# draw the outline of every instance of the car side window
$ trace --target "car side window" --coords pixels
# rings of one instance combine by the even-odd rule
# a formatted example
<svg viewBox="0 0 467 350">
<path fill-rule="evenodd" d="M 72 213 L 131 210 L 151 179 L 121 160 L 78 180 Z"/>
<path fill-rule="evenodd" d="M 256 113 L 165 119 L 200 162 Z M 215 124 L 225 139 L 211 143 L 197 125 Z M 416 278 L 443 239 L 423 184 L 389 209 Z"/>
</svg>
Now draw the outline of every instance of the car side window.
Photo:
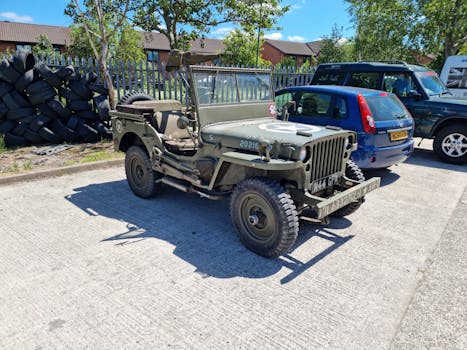
<svg viewBox="0 0 467 350">
<path fill-rule="evenodd" d="M 322 71 L 317 71 L 314 76 L 312 80 L 312 84 L 317 85 L 343 85 L 345 78 L 346 74 L 345 72 L 329 70 L 324 70 Z"/>
<path fill-rule="evenodd" d="M 355 72 L 351 74 L 351 76 L 348 85 L 356 87 L 359 87 L 371 89 L 378 89 L 379 73 L 377 72 Z"/>
<path fill-rule="evenodd" d="M 385 73 L 383 80 L 383 85 L 382 89 L 388 92 L 395 93 L 399 97 L 404 97 L 408 96 L 411 90 L 417 90 L 415 83 L 411 77 L 408 73 L 399 72 L 397 73 Z"/>
<path fill-rule="evenodd" d="M 297 111 L 297 115 L 310 116 L 321 116 L 325 117 L 329 116 L 329 111 L 331 104 L 331 96 L 326 94 L 318 93 L 304 92 L 301 97 L 298 106 Z"/>
<path fill-rule="evenodd" d="M 282 109 L 285 104 L 293 100 L 293 93 L 289 92 L 285 92 L 281 94 L 276 96 L 275 99 L 276 104 L 277 106 L 278 114 L 280 117 L 282 113 Z M 289 113 L 292 113 L 292 110 L 290 110 Z"/>
<path fill-rule="evenodd" d="M 340 97 L 335 97 L 334 102 L 332 113 L 332 117 L 336 119 L 346 119 L 348 115 L 347 112 L 347 104 L 345 99 Z"/>
</svg>

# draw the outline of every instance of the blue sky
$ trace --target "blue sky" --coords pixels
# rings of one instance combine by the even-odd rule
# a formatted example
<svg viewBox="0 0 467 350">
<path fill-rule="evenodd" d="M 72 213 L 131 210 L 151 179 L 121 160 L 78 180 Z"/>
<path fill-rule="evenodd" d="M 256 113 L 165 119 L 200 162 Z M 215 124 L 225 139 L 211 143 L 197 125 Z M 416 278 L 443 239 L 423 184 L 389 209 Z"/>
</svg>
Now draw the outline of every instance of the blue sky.
<svg viewBox="0 0 467 350">
<path fill-rule="evenodd" d="M 281 18 L 278 24 L 282 29 L 268 32 L 266 36 L 272 39 L 286 40 L 307 42 L 317 40 L 322 37 L 330 35 L 332 27 L 336 24 L 344 29 L 344 35 L 348 37 L 352 36 L 354 31 L 351 25 L 349 16 L 346 10 L 347 6 L 343 0 L 298 0 L 294 1 L 286 0 L 282 3 L 291 5 L 291 9 L 285 16 Z M 63 0 L 0 0 L 0 20 L 6 20 L 29 23 L 67 26 L 71 24 L 70 18 L 64 15 L 63 11 L 67 1 Z M 215 38 L 223 38 L 233 26 L 227 24 L 214 29 L 208 36 Z"/>
</svg>

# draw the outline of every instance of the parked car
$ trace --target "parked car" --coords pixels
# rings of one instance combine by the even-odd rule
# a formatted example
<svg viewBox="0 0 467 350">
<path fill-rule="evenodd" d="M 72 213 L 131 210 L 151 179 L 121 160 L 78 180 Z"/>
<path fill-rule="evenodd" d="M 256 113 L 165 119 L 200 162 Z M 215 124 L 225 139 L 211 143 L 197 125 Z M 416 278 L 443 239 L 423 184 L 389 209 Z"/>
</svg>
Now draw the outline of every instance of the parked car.
<svg viewBox="0 0 467 350">
<path fill-rule="evenodd" d="M 414 136 L 418 137 L 434 139 L 433 147 L 440 160 L 456 164 L 467 164 L 467 100 L 453 97 L 435 72 L 424 66 L 408 64 L 401 61 L 380 61 L 375 62 L 339 63 L 325 64 L 319 65 L 311 81 L 311 85 L 341 85 L 354 86 L 381 90 L 395 93 L 411 113 L 415 122 Z"/>
<path fill-rule="evenodd" d="M 275 98 L 279 111 L 282 111 L 282 107 L 290 101 L 294 101 L 296 107 L 288 110 L 290 121 L 308 124 L 325 126 L 329 125 L 356 131 L 357 135 L 358 148 L 351 155 L 352 160 L 361 168 L 365 169 L 376 168 L 385 168 L 404 161 L 413 151 L 413 134 L 414 122 L 409 112 L 395 95 L 390 93 L 361 88 L 336 86 L 301 86 L 285 88 L 276 92 Z"/>
<path fill-rule="evenodd" d="M 462 56 L 459 55 L 455 56 L 449 56 L 446 60 L 441 71 L 440 76 L 441 81 L 447 86 L 449 90 L 454 96 L 467 99 L 467 56 Z"/>
</svg>

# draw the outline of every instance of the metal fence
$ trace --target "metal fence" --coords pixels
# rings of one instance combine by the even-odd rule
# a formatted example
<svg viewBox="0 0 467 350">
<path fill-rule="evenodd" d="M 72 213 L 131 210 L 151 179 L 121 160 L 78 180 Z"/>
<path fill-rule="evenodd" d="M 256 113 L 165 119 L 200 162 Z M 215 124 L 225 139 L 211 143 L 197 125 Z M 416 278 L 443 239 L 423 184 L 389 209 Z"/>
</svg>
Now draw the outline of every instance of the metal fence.
<svg viewBox="0 0 467 350">
<path fill-rule="evenodd" d="M 180 75 L 184 71 L 171 72 L 167 72 L 165 68 L 165 63 L 158 64 L 152 61 L 141 61 L 137 62 L 133 61 L 111 60 L 107 63 L 116 91 L 116 96 L 118 100 L 129 91 L 139 91 L 147 93 L 156 99 L 175 99 L 185 103 L 187 102 L 187 96 L 184 81 Z M 316 67 L 282 67 L 276 66 L 272 68 L 273 86 L 274 90 L 289 86 L 309 84 L 314 73 Z M 81 74 L 92 72 L 96 73 L 98 77 L 97 83 L 104 83 L 99 68 L 97 60 L 91 58 L 87 59 L 81 58 L 82 59 L 55 55 L 51 57 L 39 57 L 38 60 L 44 61 L 48 66 L 56 68 L 69 65 L 74 66 L 75 70 Z"/>
</svg>

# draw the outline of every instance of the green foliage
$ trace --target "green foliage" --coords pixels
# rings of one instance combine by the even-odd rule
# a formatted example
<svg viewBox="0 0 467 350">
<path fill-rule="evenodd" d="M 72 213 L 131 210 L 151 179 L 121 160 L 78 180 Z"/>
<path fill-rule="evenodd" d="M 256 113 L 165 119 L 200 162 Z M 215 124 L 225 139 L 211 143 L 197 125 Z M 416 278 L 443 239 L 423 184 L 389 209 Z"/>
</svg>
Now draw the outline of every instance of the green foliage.
<svg viewBox="0 0 467 350">
<path fill-rule="evenodd" d="M 3 134 L 0 134 L 0 154 L 4 153 L 7 150 L 5 141 L 4 136 Z"/>
<path fill-rule="evenodd" d="M 146 31 L 158 31 L 167 37 L 171 48 L 185 50 L 189 49 L 191 41 L 209 32 L 212 27 L 228 22 L 240 24 L 245 31 L 250 33 L 259 28 L 268 29 L 274 26 L 278 18 L 288 11 L 289 6 L 281 6 L 281 0 L 246 0 L 242 1 L 232 0 L 184 0 L 175 1 L 167 0 L 136 0 L 134 22 Z"/>
<path fill-rule="evenodd" d="M 146 59 L 143 47 L 142 37 L 140 33 L 133 28 L 128 22 L 125 22 L 117 32 L 115 36 L 109 41 L 108 55 L 109 59 L 130 60 L 138 61 Z M 71 44 L 67 48 L 67 53 L 73 57 L 93 57 L 94 55 L 92 48 L 83 26 L 72 25 L 70 33 Z M 91 22 L 88 24 L 95 30 L 97 30 L 97 23 Z M 96 47 L 99 47 L 99 42 L 94 36 L 93 40 Z"/>
<path fill-rule="evenodd" d="M 146 56 L 143 47 L 142 35 L 132 27 L 129 23 L 125 22 L 122 26 L 120 31 L 118 32 L 117 41 L 115 45 L 114 54 L 112 51 L 110 56 L 120 60 L 132 60 L 137 61 L 144 60 Z"/>
<path fill-rule="evenodd" d="M 297 66 L 297 62 L 295 58 L 290 56 L 287 56 L 279 62 L 278 65 L 284 67 L 295 67 Z"/>
<path fill-rule="evenodd" d="M 49 56 L 59 55 L 59 53 L 55 51 L 51 42 L 47 35 L 43 34 L 40 34 L 38 38 L 37 37 L 38 43 L 32 47 L 32 51 L 34 55 L 43 57 L 45 56 Z"/>
<path fill-rule="evenodd" d="M 356 29 L 355 48 L 356 58 L 370 60 L 399 59 L 407 60 L 412 58 L 410 47 L 410 30 L 408 23 L 413 22 L 415 17 L 413 5 L 411 1 L 401 0 L 396 0 L 389 2 L 385 0 L 346 0 L 350 4 L 349 11 L 353 19 L 354 25 Z"/>
<path fill-rule="evenodd" d="M 93 57 L 94 53 L 87 37 L 84 27 L 76 25 L 72 25 L 70 28 L 70 36 L 71 44 L 67 46 L 66 50 L 68 55 L 75 57 Z M 98 44 L 97 40 L 94 39 L 96 47 Z"/>
<path fill-rule="evenodd" d="M 458 54 L 464 50 L 467 40 L 466 34 L 467 30 L 467 0 L 396 0 L 392 1 L 380 0 L 346 0 L 349 5 L 349 11 L 352 17 L 356 31 L 355 46 L 355 53 L 358 59 L 403 59 L 409 61 L 414 61 L 414 53 L 429 53 L 441 56 L 440 60 L 444 60 L 447 56 Z"/>
<path fill-rule="evenodd" d="M 331 37 L 325 37 L 318 56 L 317 61 L 318 64 L 324 63 L 343 62 L 352 60 L 352 43 L 343 43 L 342 27 L 340 28 L 336 25 L 332 28 Z"/>
<path fill-rule="evenodd" d="M 225 48 L 225 53 L 222 57 L 223 62 L 230 65 L 234 65 L 255 66 L 257 61 L 257 54 L 258 44 L 257 35 L 253 32 L 244 32 L 236 28 L 234 31 L 230 32 L 224 40 Z M 263 39 L 260 35 L 259 49 L 258 66 L 270 65 L 270 62 L 261 58 L 261 51 Z"/>
</svg>

